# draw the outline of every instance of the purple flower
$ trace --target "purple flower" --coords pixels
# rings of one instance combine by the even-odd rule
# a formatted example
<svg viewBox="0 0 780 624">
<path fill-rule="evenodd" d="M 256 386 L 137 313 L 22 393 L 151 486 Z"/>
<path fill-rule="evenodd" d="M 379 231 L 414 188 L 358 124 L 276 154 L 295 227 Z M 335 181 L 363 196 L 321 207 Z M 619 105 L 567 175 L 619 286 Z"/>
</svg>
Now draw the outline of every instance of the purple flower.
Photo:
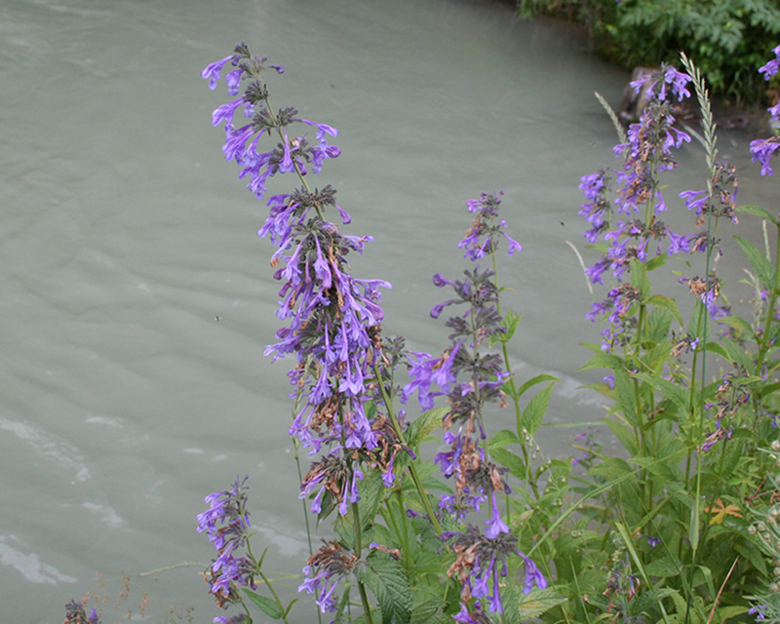
<svg viewBox="0 0 780 624">
<path fill-rule="evenodd" d="M 761 176 L 769 175 L 773 175 L 773 171 L 769 164 L 772 157 L 780 146 L 776 137 L 769 137 L 771 138 L 755 140 L 750 143 L 750 151 L 752 155 L 752 162 L 758 161 L 762 165 L 761 172 Z"/>
<path fill-rule="evenodd" d="M 62 624 L 100 624 L 99 616 L 96 609 L 92 608 L 89 615 L 87 617 L 84 605 L 73 600 L 66 604 L 66 618 Z"/>
<path fill-rule="evenodd" d="M 686 86 L 691 81 L 691 77 L 687 74 L 678 71 L 673 67 L 668 67 L 664 75 L 664 82 L 671 85 L 672 92 L 678 96 L 678 101 L 682 101 L 682 99 L 687 98 L 691 95 Z M 664 95 L 660 95 L 660 99 L 665 99 Z"/>
<path fill-rule="evenodd" d="M 525 562 L 526 572 L 525 581 L 523 591 L 524 595 L 530 593 L 535 584 L 535 586 L 542 590 L 548 587 L 548 583 L 533 561 L 528 557 L 521 553 L 521 556 Z"/>
<path fill-rule="evenodd" d="M 201 72 L 201 77 L 209 80 L 209 88 L 212 90 L 216 89 L 217 81 L 220 77 L 221 70 L 225 63 L 233 58 L 233 54 L 220 60 L 210 64 Z"/>
<path fill-rule="evenodd" d="M 336 542 L 326 542 L 324 546 L 310 557 L 308 563 L 303 569 L 305 579 L 299 587 L 298 592 L 305 591 L 310 594 L 318 590 L 320 594 L 316 603 L 320 609 L 321 613 L 337 611 L 337 604 L 334 598 L 334 592 L 340 581 L 353 570 L 359 560 Z"/>
<path fill-rule="evenodd" d="M 780 46 L 778 46 L 773 49 L 773 53 L 775 54 L 777 58 L 771 60 L 764 66 L 760 67 L 758 71 L 764 75 L 765 80 L 769 81 L 771 77 L 777 74 L 780 67 Z"/>
<path fill-rule="evenodd" d="M 687 210 L 695 210 L 697 215 L 701 215 L 703 210 L 710 198 L 706 190 L 700 191 L 694 191 L 691 190 L 687 191 L 680 192 L 680 198 L 685 199 Z"/>
<path fill-rule="evenodd" d="M 766 615 L 767 607 L 766 605 L 756 605 L 749 609 L 748 613 L 756 616 L 755 620 L 760 621 L 766 619 Z"/>
<path fill-rule="evenodd" d="M 646 538 L 649 546 L 653 548 L 660 544 L 661 543 L 661 539 L 656 537 L 654 537 L 647 535 L 643 535 L 642 537 Z"/>
<path fill-rule="evenodd" d="M 502 521 L 496 500 L 495 492 L 494 489 L 491 493 L 491 519 L 485 522 L 488 528 L 485 533 L 488 538 L 495 539 L 500 533 L 509 533 L 509 527 Z"/>
</svg>

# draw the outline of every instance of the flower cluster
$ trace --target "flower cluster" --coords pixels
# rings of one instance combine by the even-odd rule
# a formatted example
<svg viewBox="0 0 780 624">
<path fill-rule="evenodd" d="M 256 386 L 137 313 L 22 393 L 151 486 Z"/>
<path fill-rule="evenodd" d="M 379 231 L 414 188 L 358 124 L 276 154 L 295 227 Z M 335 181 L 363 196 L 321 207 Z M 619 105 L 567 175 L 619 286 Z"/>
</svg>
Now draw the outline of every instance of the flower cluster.
<svg viewBox="0 0 780 624">
<path fill-rule="evenodd" d="M 210 592 L 215 596 L 218 606 L 226 608 L 227 604 L 239 600 L 236 585 L 255 587 L 253 577 L 256 567 L 249 558 L 236 556 L 237 551 L 248 544 L 250 525 L 247 507 L 247 477 L 242 480 L 238 478 L 230 490 L 209 494 L 204 501 L 209 504 L 209 509 L 197 516 L 198 532 L 205 532 L 219 554 L 207 571 L 209 575 L 206 579 L 210 585 Z"/>
<path fill-rule="evenodd" d="M 372 381 L 377 360 L 382 358 L 380 327 L 383 316 L 380 288 L 390 288 L 388 282 L 353 278 L 346 263 L 349 252 L 362 253 L 371 236 L 352 236 L 340 233 L 337 225 L 325 217 L 328 210 L 335 212 L 343 225 L 351 223 L 350 215 L 336 203 L 336 191 L 329 185 L 312 190 L 306 182 L 309 172 L 319 173 L 325 159 L 338 157 L 340 148 L 328 144 L 327 136 L 337 137 L 337 130 L 329 125 L 300 118 L 294 106 L 275 110 L 270 105 L 268 89 L 260 75 L 269 66 L 281 73 L 281 66 L 267 65 L 267 59 L 251 57 L 244 43 L 237 45 L 233 55 L 207 67 L 202 74 L 214 86 L 223 66 L 228 63 L 237 68 L 226 77 L 229 95 L 238 95 L 241 80 L 248 80 L 242 96 L 214 110 L 213 125 L 224 122 L 226 137 L 223 153 L 242 167 L 239 177 L 250 177 L 249 187 L 258 199 L 263 197 L 268 179 L 278 174 L 293 173 L 302 185 L 291 193 L 272 195 L 267 202 L 269 214 L 258 234 L 279 247 L 270 260 L 275 279 L 280 281 L 278 319 L 287 323 L 276 332 L 277 342 L 264 350 L 274 360 L 293 353 L 298 363 L 289 375 L 299 409 L 288 432 L 314 455 L 324 450 L 326 457 L 314 464 L 301 485 L 301 498 L 318 491 L 311 508 L 318 513 L 336 507 L 343 516 L 349 504 L 358 500 L 357 482 L 364 478 L 356 462 L 345 457 L 357 451 L 377 451 L 386 463 L 388 444 L 379 439 L 383 428 L 366 414 L 365 403 L 377 390 Z M 252 122 L 236 129 L 233 119 L 240 106 Z M 267 152 L 259 151 L 260 140 L 266 136 L 277 144 Z M 314 142 L 293 128 L 317 129 Z"/>
<path fill-rule="evenodd" d="M 617 344 L 624 344 L 637 326 L 636 304 L 641 303 L 642 293 L 638 287 L 624 282 L 633 262 L 647 263 L 655 257 L 707 252 L 717 244 L 704 230 L 685 235 L 674 232 L 660 217 L 668 209 L 658 179 L 660 173 L 674 169 L 677 164 L 672 151 L 691 139 L 689 135 L 675 127 L 671 100 L 675 95 L 678 101 L 691 95 L 687 87 L 691 77 L 666 65 L 662 69 L 631 84 L 636 89 L 646 88 L 648 103 L 638 122 L 629 126 L 626 142 L 613 148 L 617 156 L 625 156 L 622 169 L 615 171 L 607 169 L 582 177 L 579 187 L 587 199 L 578 212 L 591 226 L 583 235 L 592 246 L 603 251 L 602 257 L 584 272 L 593 283 L 604 284 L 603 276 L 608 270 L 619 284 L 608 292 L 606 300 L 594 304 L 586 317 L 592 320 L 605 317 L 611 325 L 602 332 L 604 350 L 611 351 Z M 686 191 L 681 194 L 688 209 L 696 212 L 696 227 L 705 223 L 704 215 L 725 216 L 736 223 L 735 210 L 737 183 L 733 167 L 718 162 L 712 182 L 712 196 L 706 191 Z M 713 319 L 725 316 L 727 310 L 718 304 L 719 288 L 717 279 L 710 275 L 701 289 L 696 277 L 690 291 L 707 306 Z M 614 203 L 609 200 L 612 179 L 618 186 Z"/>
<path fill-rule="evenodd" d="M 492 537 L 481 534 L 478 528 L 470 525 L 465 533 L 447 532 L 442 535 L 442 540 L 451 541 L 451 548 L 456 557 L 448 572 L 448 576 L 457 575 L 462 584 L 460 618 L 455 620 L 468 623 L 466 606 L 472 598 L 486 598 L 490 612 L 504 613 L 500 593 L 500 580 L 508 575 L 508 556 L 515 555 L 521 557 L 525 565 L 525 580 L 523 590 L 527 595 L 535 586 L 541 589 L 547 588 L 547 582 L 532 560 L 517 549 L 517 538 L 504 531 Z M 477 604 L 476 613 L 482 612 Z"/>
<path fill-rule="evenodd" d="M 305 579 L 298 589 L 299 593 L 304 590 L 310 594 L 319 591 L 319 597 L 316 602 L 323 614 L 327 611 L 335 612 L 337 607 L 334 597 L 334 592 L 340 581 L 346 576 L 353 571 L 359 559 L 347 551 L 338 542 L 327 542 L 320 550 L 309 558 L 307 566 L 303 570 Z"/>
<path fill-rule="evenodd" d="M 100 620 L 96 608 L 91 609 L 89 616 L 87 616 L 85 608 L 83 604 L 73 600 L 66 605 L 66 617 L 62 624 L 100 624 Z"/>
<path fill-rule="evenodd" d="M 421 408 L 430 410 L 435 396 L 447 394 L 449 409 L 443 420 L 446 441 L 450 446 L 450 451 L 439 453 L 435 459 L 446 477 L 455 477 L 456 495 L 443 497 L 440 507 L 462 519 L 470 509 L 477 510 L 484 501 L 495 498 L 495 490 L 508 491 L 500 469 L 485 460 L 484 450 L 479 447 L 479 439 L 485 439 L 483 416 L 485 405 L 505 401 L 501 387 L 506 377 L 501 358 L 495 354 L 480 354 L 482 341 L 506 332 L 497 309 L 498 291 L 492 270 L 481 270 L 478 264 L 473 269 L 464 271 L 465 279 L 452 281 L 438 274 L 432 280 L 437 287 L 450 287 L 454 293 L 453 297 L 435 306 L 430 313 L 433 318 L 438 318 L 446 306 L 462 305 L 467 308 L 462 314 L 450 318 L 445 324 L 454 331 L 449 337 L 452 343 L 439 358 L 427 353 L 413 352 L 409 360 L 411 381 L 402 390 L 401 399 L 404 403 L 416 390 Z M 467 249 L 465 256 L 476 262 L 486 254 L 493 255 L 498 247 L 497 233 L 509 240 L 509 254 L 520 249 L 520 245 L 504 232 L 505 222 L 498 219 L 499 197 L 483 194 L 479 200 L 472 200 L 467 204 L 469 211 L 477 215 L 459 246 Z M 492 505 L 493 512 L 490 527 L 498 526 L 497 505 Z M 433 391 L 434 383 L 441 391 Z M 449 431 L 457 426 L 457 432 Z"/>
<path fill-rule="evenodd" d="M 499 577 L 507 574 L 507 556 L 514 553 L 526 560 L 527 582 L 525 588 L 528 592 L 534 583 L 545 588 L 546 583 L 531 560 L 516 548 L 517 541 L 501 517 L 496 492 L 511 492 L 504 476 L 506 470 L 487 460 L 485 450 L 479 445 L 486 437 L 483 419 L 485 407 L 490 403 L 505 404 L 505 396 L 501 388 L 507 377 L 500 356 L 480 353 L 483 342 L 507 332 L 498 309 L 498 288 L 493 270 L 479 268 L 479 261 L 486 256 L 493 257 L 503 237 L 509 243 L 508 255 L 521 250 L 521 246 L 505 232 L 506 222 L 499 218 L 500 195 L 483 194 L 480 199 L 467 202 L 467 209 L 476 216 L 459 246 L 476 266 L 464 272 L 464 279 L 450 280 L 439 274 L 433 277 L 434 285 L 441 288 L 449 287 L 455 295 L 431 309 L 431 317 L 439 318 L 444 308 L 454 305 L 465 306 L 465 311 L 448 319 L 445 324 L 453 331 L 450 335 L 451 344 L 439 358 L 427 353 L 413 352 L 409 360 L 410 381 L 402 390 L 401 399 L 404 403 L 416 392 L 422 409 L 431 409 L 436 396 L 446 395 L 449 407 L 443 419 L 444 439 L 451 449 L 436 454 L 435 460 L 445 477 L 455 479 L 455 493 L 441 497 L 439 508 L 461 522 L 470 511 L 479 511 L 482 504 L 488 502 L 490 511 L 484 535 L 476 527 L 470 526 L 467 533 L 445 533 L 443 539 L 456 538 L 452 546 L 457 558 L 448 574 L 458 574 L 463 585 L 461 613 L 454 618 L 462 622 L 481 621 L 482 614 L 479 604 L 471 615 L 465 605 L 471 597 L 488 599 L 490 611 L 503 611 L 499 591 Z M 492 579 L 493 589 L 489 597 L 489 583 Z"/>
<path fill-rule="evenodd" d="M 202 77 L 209 80 L 209 87 L 215 90 L 223 67 L 229 62 L 235 69 L 225 77 L 229 96 L 239 95 L 241 80 L 251 79 L 242 96 L 215 109 L 212 115 L 212 123 L 215 127 L 224 122 L 226 140 L 222 150 L 227 160 L 234 160 L 242 168 L 239 178 L 251 177 L 247 186 L 260 200 L 266 190 L 266 181 L 277 173 L 297 172 L 306 176 L 308 165 L 314 173 L 319 173 L 325 159 L 337 157 L 340 153 L 339 147 L 328 145 L 325 135 L 336 136 L 337 132 L 334 128 L 297 117 L 298 111 L 290 106 L 274 113 L 268 102 L 268 90 L 260 78 L 261 72 L 269 67 L 281 74 L 285 69 L 279 65 L 267 65 L 267 59 L 252 57 L 246 44 L 242 42 L 235 49 L 233 54 L 207 66 L 202 73 Z M 317 144 L 310 144 L 305 136 L 294 136 L 287 128 L 296 122 L 317 128 Z M 279 143 L 271 150 L 262 153 L 257 150 L 259 140 L 264 133 L 271 137 L 274 133 L 278 135 Z M 234 115 L 242 105 L 244 118 L 250 118 L 251 122 L 238 128 L 233 125 Z"/>
<path fill-rule="evenodd" d="M 769 163 L 774 155 L 780 147 L 780 143 L 777 136 L 773 136 L 766 139 L 760 139 L 752 141 L 750 145 L 750 151 L 752 155 L 752 161 L 761 163 L 761 176 L 772 175 L 773 171 Z M 767 81 L 777 74 L 780 67 L 780 46 L 776 46 L 773 51 L 776 58 L 771 60 L 765 65 L 758 69 L 762 73 Z M 780 121 L 780 101 L 773 106 L 767 109 L 773 120 Z"/>
</svg>

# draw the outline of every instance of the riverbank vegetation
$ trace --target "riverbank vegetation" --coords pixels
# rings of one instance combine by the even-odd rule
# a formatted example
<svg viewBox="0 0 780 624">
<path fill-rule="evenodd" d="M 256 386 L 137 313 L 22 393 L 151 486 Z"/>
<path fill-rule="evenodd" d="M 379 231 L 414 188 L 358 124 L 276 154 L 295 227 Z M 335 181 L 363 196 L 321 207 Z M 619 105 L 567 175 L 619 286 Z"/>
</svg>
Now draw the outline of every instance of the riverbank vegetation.
<svg viewBox="0 0 780 624">
<path fill-rule="evenodd" d="M 548 15 L 577 22 L 586 30 L 594 48 L 598 53 L 630 70 L 637 66 L 656 67 L 665 62 L 679 66 L 679 52 L 684 52 L 698 67 L 715 96 L 729 100 L 733 104 L 747 105 L 760 102 L 775 104 L 780 95 L 775 82 L 770 92 L 762 78 L 755 72 L 776 45 L 780 31 L 780 6 L 776 0 L 601 0 L 518 0 L 518 11 L 525 17 Z"/>
<path fill-rule="evenodd" d="M 312 595 L 312 613 L 275 587 L 249 517 L 252 505 L 262 505 L 262 490 L 249 475 L 208 496 L 196 525 L 217 551 L 204 575 L 219 610 L 215 624 L 248 624 L 265 620 L 408 624 L 521 624 L 530 620 L 554 624 L 721 624 L 728 621 L 780 622 L 780 340 L 780 216 L 761 207 L 738 205 L 736 169 L 720 160 L 705 79 L 687 56 L 680 59 L 684 72 L 666 65 L 633 83 L 648 96 L 639 120 L 625 131 L 614 113 L 619 163 L 582 176 L 585 276 L 599 297 L 586 316 L 601 327 L 581 370 L 600 371 L 589 386 L 607 405 L 602 425 L 622 447 L 605 451 L 602 433 L 576 424 L 571 457 L 546 457 L 537 441 L 557 379 L 549 373 L 523 379 L 509 354 L 522 313 L 502 306 L 503 266 L 526 255 L 502 205 L 502 193 L 485 193 L 466 202 L 461 241 L 452 240 L 464 267 L 432 276 L 433 286 L 446 293 L 430 313 L 452 332 L 433 354 L 408 349 L 403 337 L 383 334 L 381 299 L 386 281 L 354 277 L 347 256 L 367 250 L 371 235 L 349 233 L 353 216 L 338 204 L 335 188 L 312 179 L 341 150 L 330 142 L 339 134 L 331 125 L 301 118 L 295 106 L 272 106 L 269 85 L 285 70 L 239 44 L 233 53 L 207 67 L 202 75 L 214 89 L 223 78 L 232 100 L 214 109 L 213 124 L 225 128 L 224 157 L 237 163 L 250 191 L 269 208 L 259 233 L 276 247 L 269 264 L 279 285 L 276 341 L 264 351 L 275 360 L 290 359 L 290 434 L 300 480 L 299 496 L 308 527 L 331 521 L 328 541 L 309 540 L 310 555 L 300 573 L 298 593 Z M 692 138 L 675 125 L 674 106 L 688 97 L 701 108 L 704 175 L 700 186 L 672 196 L 667 183 L 679 165 L 674 154 Z M 733 308 L 717 269 L 724 261 L 744 265 L 750 303 Z M 752 142 L 751 153 L 767 176 L 780 142 L 775 137 Z M 79 603 L 68 604 L 68 624 L 97 624 L 100 614 Z M 763 225 L 764 239 L 754 242 L 736 234 L 740 219 L 758 219 Z M 734 236 L 744 256 L 722 259 L 721 236 Z M 780 46 L 761 70 L 762 80 L 780 71 Z M 285 193 L 266 196 L 277 175 L 296 185 Z M 495 427 L 497 410 L 510 410 L 509 428 Z M 672 271 L 678 279 L 672 286 L 659 275 Z"/>
</svg>

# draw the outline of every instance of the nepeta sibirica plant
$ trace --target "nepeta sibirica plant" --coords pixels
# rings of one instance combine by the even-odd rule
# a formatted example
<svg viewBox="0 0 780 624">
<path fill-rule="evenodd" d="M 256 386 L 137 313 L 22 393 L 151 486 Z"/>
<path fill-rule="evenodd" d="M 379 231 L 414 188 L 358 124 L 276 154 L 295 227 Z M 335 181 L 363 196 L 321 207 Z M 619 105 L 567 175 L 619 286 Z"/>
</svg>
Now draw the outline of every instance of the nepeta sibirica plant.
<svg viewBox="0 0 780 624">
<path fill-rule="evenodd" d="M 578 575 L 577 620 L 606 611 L 627 620 L 710 622 L 746 613 L 751 606 L 745 597 L 758 588 L 768 565 L 749 529 L 752 517 L 770 501 L 774 485 L 768 481 L 769 458 L 760 450 L 776 439 L 777 363 L 773 357 L 777 327 L 778 266 L 768 245 L 765 254 L 744 238 L 734 236 L 751 265 L 748 282 L 755 293 L 752 319 L 743 320 L 723 296 L 723 284 L 713 268 L 721 253 L 718 236 L 723 223 L 737 225 L 737 212 L 754 214 L 776 225 L 780 222 L 760 207 L 737 206 L 737 180 L 733 166 L 717 160 L 716 138 L 705 84 L 695 67 L 683 56 L 686 74 L 668 66 L 634 84 L 648 89 L 648 107 L 614 149 L 624 166 L 581 178 L 586 200 L 579 213 L 590 223 L 585 238 L 602 256 L 585 274 L 595 283 L 612 280 L 606 299 L 593 305 L 588 318 L 607 322 L 600 345 L 590 345 L 596 353 L 582 368 L 608 368 L 604 382 L 591 386 L 612 400 L 606 423 L 625 448 L 625 456 L 590 458 L 584 487 L 577 490 L 588 503 L 579 512 L 597 525 L 603 542 L 595 550 L 589 545 L 580 561 L 572 561 L 572 574 Z M 705 188 L 679 194 L 696 228 L 683 234 L 671 228 L 685 211 L 674 210 L 678 202 L 664 195 L 665 179 L 678 166 L 673 152 L 691 139 L 675 126 L 673 105 L 693 90 L 701 107 L 704 151 L 709 173 Z M 679 306 L 672 293 L 654 293 L 651 273 L 674 261 L 687 303 Z M 611 582 L 601 592 L 605 568 L 612 578 L 634 579 L 629 584 Z M 599 553 L 606 556 L 610 542 L 614 552 L 599 561 Z M 691 309 L 687 320 L 680 310 Z"/>
<path fill-rule="evenodd" d="M 223 72 L 231 101 L 214 110 L 212 122 L 225 128 L 224 156 L 240 166 L 239 176 L 270 211 L 259 233 L 277 247 L 270 264 L 280 285 L 277 318 L 283 324 L 265 354 L 291 360 L 292 418 L 289 430 L 295 451 L 306 449 L 312 461 L 296 493 L 308 514 L 333 521 L 331 536 L 302 566 L 299 595 L 312 595 L 318 621 L 400 624 L 460 622 L 464 624 L 572 623 L 710 624 L 737 619 L 776 620 L 778 584 L 777 481 L 780 369 L 780 217 L 758 206 L 737 206 L 737 172 L 719 159 L 706 85 L 695 67 L 683 56 L 684 72 L 665 66 L 634 84 L 647 90 L 648 107 L 626 133 L 610 109 L 621 139 L 615 150 L 622 164 L 582 178 L 587 243 L 598 254 L 585 276 L 608 290 L 586 316 L 607 325 L 583 369 L 607 369 L 602 382 L 589 385 L 610 401 L 604 422 L 623 448 L 608 451 L 594 430 L 575 436 L 580 457 L 545 458 L 536 441 L 557 378 L 545 373 L 520 383 L 512 371 L 508 347 L 521 319 L 501 306 L 500 261 L 521 251 L 500 213 L 501 194 L 485 194 L 466 203 L 473 219 L 458 247 L 470 266 L 460 275 L 433 275 L 433 284 L 449 293 L 430 313 L 437 320 L 448 310 L 449 343 L 434 354 L 406 350 L 403 338 L 382 335 L 381 280 L 353 277 L 347 258 L 373 239 L 340 231 L 352 221 L 329 184 L 314 186 L 311 178 L 341 151 L 329 142 L 338 132 L 329 125 L 301 118 L 295 107 L 272 108 L 265 77 L 284 70 L 252 55 L 244 43 L 202 73 L 214 90 Z M 252 611 L 289 624 L 295 599 L 281 599 L 252 548 L 247 479 L 238 478 L 229 489 L 209 495 L 197 522 L 218 553 L 204 574 L 218 607 L 232 610 L 213 619 L 218 624 L 252 623 Z M 722 256 L 719 236 L 737 223 L 737 214 L 763 220 L 764 249 L 741 237 L 734 237 L 750 265 L 745 281 L 753 297 L 745 313 L 726 299 L 715 265 L 735 260 Z M 702 140 L 708 173 L 701 186 L 671 198 L 666 181 L 677 170 L 676 150 L 700 148 L 675 122 L 675 105 L 694 94 L 701 108 Z M 750 148 L 767 176 L 778 143 L 775 137 L 754 142 Z M 676 268 L 677 291 L 655 291 L 652 277 L 669 264 Z M 494 432 L 495 412 L 513 410 L 514 427 Z M 294 182 L 288 192 L 267 196 L 270 184 L 285 175 Z M 770 78 L 780 70 L 780 47 L 761 72 Z M 87 615 L 72 602 L 67 617 L 84 619 Z M 439 445 L 434 453 L 420 447 L 428 440 Z M 412 416 L 415 397 L 422 414 Z M 768 227 L 777 230 L 770 245 Z"/>
<path fill-rule="evenodd" d="M 431 312 L 435 317 L 449 304 L 467 303 L 467 313 L 449 320 L 453 343 L 439 358 L 423 353 L 405 354 L 402 338 L 386 339 L 382 334 L 381 288 L 391 287 L 385 281 L 354 278 L 346 259 L 350 252 L 362 253 L 371 237 L 342 234 L 330 215 L 349 225 L 351 216 L 336 203 L 336 191 L 330 185 L 311 189 L 310 175 L 320 172 L 325 159 L 338 157 L 340 150 L 327 142 L 338 133 L 332 126 L 300 118 L 295 107 L 272 109 L 264 73 L 271 68 L 282 74 L 283 68 L 251 55 L 243 43 L 231 55 L 207 67 L 202 75 L 214 89 L 226 64 L 234 68 L 224 78 L 233 100 L 213 111 L 213 125 L 225 124 L 225 159 L 235 160 L 255 197 L 264 198 L 270 178 L 288 173 L 300 184 L 293 191 L 268 198 L 269 215 L 259 233 L 278 247 L 270 262 L 280 283 L 277 342 L 265 349 L 274 360 L 293 355 L 295 367 L 289 374 L 295 408 L 289 432 L 296 448 L 307 449 L 315 459 L 301 479 L 300 496 L 320 522 L 333 513 L 337 539 L 326 542 L 306 563 L 299 591 L 314 595 L 319 614 L 330 613 L 334 621 L 354 620 L 353 606 L 362 606 L 361 621 L 405 622 L 416 621 L 485 621 L 489 612 L 503 615 L 502 587 L 527 593 L 548 583 L 502 517 L 510 489 L 504 477 L 509 468 L 496 465 L 487 458 L 484 405 L 505 400 L 505 388 L 516 403 L 527 388 L 549 378 L 543 375 L 518 390 L 505 369 L 505 357 L 480 352 L 484 342 L 507 341 L 518 321 L 512 314 L 505 323 L 498 310 L 498 289 L 494 270 L 475 268 L 455 283 L 435 275 L 434 284 L 454 287 L 456 296 Z M 221 624 L 252 620 L 245 597 L 270 617 L 286 621 L 293 603 L 283 604 L 251 552 L 245 481 L 237 481 L 231 490 L 206 497 L 211 508 L 199 517 L 199 530 L 206 531 L 220 555 L 210 569 L 210 589 L 220 607 L 241 602 L 242 613 L 214 619 Z M 470 259 L 494 261 L 500 238 L 507 243 L 510 255 L 521 248 L 498 218 L 498 198 L 486 195 L 468 204 L 477 217 L 461 245 Z M 435 457 L 446 477 L 453 477 L 454 489 L 430 476 L 436 465 L 419 458 L 419 445 L 440 425 L 451 450 Z M 550 394 L 547 390 L 531 409 L 517 415 L 529 419 L 526 437 L 530 441 Z M 405 403 L 416 390 L 424 413 L 411 423 L 395 402 Z M 468 514 L 486 503 L 489 516 L 482 529 L 465 524 Z M 413 380 L 403 387 L 395 381 L 396 369 L 406 362 Z M 256 576 L 268 586 L 273 598 L 256 593 Z M 434 407 L 434 396 L 448 393 L 449 407 Z M 349 591 L 356 587 L 360 602 L 354 602 Z M 249 121 L 237 128 L 239 114 Z M 438 502 L 431 490 L 444 491 Z M 517 608 L 509 620 L 520 621 Z M 497 444 L 497 453 L 510 443 Z"/>
</svg>

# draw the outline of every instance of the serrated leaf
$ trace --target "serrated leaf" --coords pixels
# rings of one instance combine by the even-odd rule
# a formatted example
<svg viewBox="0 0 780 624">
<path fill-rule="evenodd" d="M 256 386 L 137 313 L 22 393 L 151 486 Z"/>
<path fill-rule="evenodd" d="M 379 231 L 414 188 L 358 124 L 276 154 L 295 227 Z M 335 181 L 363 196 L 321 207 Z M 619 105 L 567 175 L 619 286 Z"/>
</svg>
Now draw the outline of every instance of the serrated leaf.
<svg viewBox="0 0 780 624">
<path fill-rule="evenodd" d="M 356 575 L 376 597 L 380 607 L 383 624 L 408 624 L 411 618 L 412 602 L 412 591 L 407 577 L 400 563 L 384 552 L 374 550 L 370 553 L 364 562 L 356 568 Z"/>
<path fill-rule="evenodd" d="M 635 373 L 636 377 L 645 381 L 678 406 L 682 411 L 687 407 L 688 398 L 685 389 L 657 374 L 652 375 L 643 373 Z"/>
<path fill-rule="evenodd" d="M 655 343 L 663 342 L 668 334 L 672 324 L 673 313 L 668 309 L 661 307 L 655 307 L 648 316 L 646 328 L 647 339 Z"/>
<path fill-rule="evenodd" d="M 527 479 L 527 471 L 525 463 L 522 458 L 513 452 L 501 447 L 490 448 L 490 456 L 499 464 L 508 468 L 513 475 L 522 480 Z"/>
<path fill-rule="evenodd" d="M 521 315 L 517 315 L 510 309 L 505 315 L 502 321 L 507 331 L 499 338 L 503 342 L 509 341 L 514 335 L 522 317 Z"/>
<path fill-rule="evenodd" d="M 430 622 L 436 622 L 445 619 L 452 620 L 443 614 L 442 611 L 445 605 L 441 596 L 428 588 L 423 588 L 416 586 L 412 588 L 413 604 L 411 614 L 411 624 L 427 624 Z"/>
<path fill-rule="evenodd" d="M 734 238 L 744 252 L 761 284 L 767 290 L 774 287 L 774 269 L 765 255 L 751 242 L 735 234 Z"/>
<path fill-rule="evenodd" d="M 517 391 L 517 397 L 522 396 L 528 389 L 537 384 L 549 381 L 554 382 L 560 381 L 560 379 L 551 375 L 547 374 L 540 374 L 530 379 L 520 386 L 520 387 Z"/>
<path fill-rule="evenodd" d="M 754 372 L 754 366 L 752 360 L 741 346 L 731 339 L 725 337 L 721 337 L 721 343 L 728 353 L 730 361 L 743 367 L 751 376 Z"/>
<path fill-rule="evenodd" d="M 603 420 L 626 449 L 631 456 L 635 455 L 638 449 L 636 437 L 630 429 L 621 423 L 610 418 Z"/>
<path fill-rule="evenodd" d="M 514 432 L 510 430 L 505 429 L 496 433 L 490 440 L 488 444 L 489 449 L 504 447 L 513 444 L 520 444 L 520 440 Z"/>
<path fill-rule="evenodd" d="M 708 352 L 718 355 L 731 364 L 731 358 L 728 353 L 723 347 L 722 345 L 713 341 L 709 341 L 706 346 Z"/>
<path fill-rule="evenodd" d="M 778 218 L 772 215 L 766 210 L 762 207 L 753 205 L 746 205 L 734 208 L 736 212 L 742 212 L 756 216 L 769 221 L 776 225 L 779 223 Z"/>
<path fill-rule="evenodd" d="M 612 457 L 590 467 L 587 472 L 592 475 L 597 476 L 602 476 L 614 480 L 631 473 L 635 472 L 625 460 L 616 457 Z"/>
<path fill-rule="evenodd" d="M 387 493 L 387 491 L 383 484 L 380 470 L 370 470 L 360 484 L 359 489 L 360 499 L 358 503 L 360 510 L 359 514 L 361 521 L 361 525 L 370 525 L 374 518 Z"/>
<path fill-rule="evenodd" d="M 754 333 L 752 327 L 745 320 L 740 317 L 731 315 L 717 319 L 719 323 L 725 323 L 748 334 L 749 336 L 753 337 Z"/>
<path fill-rule="evenodd" d="M 633 427 L 638 427 L 639 423 L 636 411 L 636 395 L 634 383 L 628 374 L 621 368 L 613 368 L 615 381 L 614 386 L 619 398 L 619 408 L 628 422 Z"/>
<path fill-rule="evenodd" d="M 597 353 L 588 360 L 581 366 L 577 369 L 580 371 L 588 370 L 596 368 L 605 368 L 612 369 L 620 367 L 621 369 L 623 366 L 623 360 L 619 357 L 611 354 L 601 353 Z"/>
<path fill-rule="evenodd" d="M 249 599 L 267 615 L 273 619 L 278 620 L 282 619 L 283 613 L 278 603 L 271 599 L 256 593 L 248 589 L 244 588 L 243 590 Z"/>
<path fill-rule="evenodd" d="M 425 412 L 409 425 L 405 433 L 406 442 L 410 448 L 416 449 L 429 434 L 436 429 L 441 426 L 443 417 L 448 413 L 449 408 L 445 407 L 438 407 Z"/>
<path fill-rule="evenodd" d="M 523 412 L 521 419 L 521 424 L 532 436 L 536 433 L 540 426 L 548 407 L 553 387 L 553 383 L 550 383 L 530 400 Z"/>
<path fill-rule="evenodd" d="M 634 616 L 640 616 L 647 613 L 647 611 L 653 607 L 657 607 L 658 604 L 662 599 L 670 596 L 677 591 L 669 588 L 662 588 L 649 591 L 641 595 L 632 602 L 629 603 L 630 613 Z"/>
<path fill-rule="evenodd" d="M 523 621 L 538 617 L 547 611 L 567 600 L 554 589 L 550 588 L 541 590 L 536 588 L 527 594 L 519 594 L 517 597 L 517 604 L 512 606 L 516 608 L 519 619 Z"/>
<path fill-rule="evenodd" d="M 654 295 L 647 300 L 647 304 L 652 305 L 669 310 L 673 315 L 675 319 L 679 322 L 681 326 L 684 326 L 684 320 L 682 315 L 680 312 L 675 300 L 661 295 Z"/>
<path fill-rule="evenodd" d="M 770 384 L 761 388 L 759 392 L 758 391 L 758 396 L 762 398 L 780 389 L 780 382 L 775 382 L 777 383 Z"/>
<path fill-rule="evenodd" d="M 676 577 L 682 572 L 682 565 L 668 556 L 660 559 L 655 559 L 651 561 L 646 565 L 645 570 L 650 577 L 657 577 L 661 578 L 668 577 Z"/>
</svg>

